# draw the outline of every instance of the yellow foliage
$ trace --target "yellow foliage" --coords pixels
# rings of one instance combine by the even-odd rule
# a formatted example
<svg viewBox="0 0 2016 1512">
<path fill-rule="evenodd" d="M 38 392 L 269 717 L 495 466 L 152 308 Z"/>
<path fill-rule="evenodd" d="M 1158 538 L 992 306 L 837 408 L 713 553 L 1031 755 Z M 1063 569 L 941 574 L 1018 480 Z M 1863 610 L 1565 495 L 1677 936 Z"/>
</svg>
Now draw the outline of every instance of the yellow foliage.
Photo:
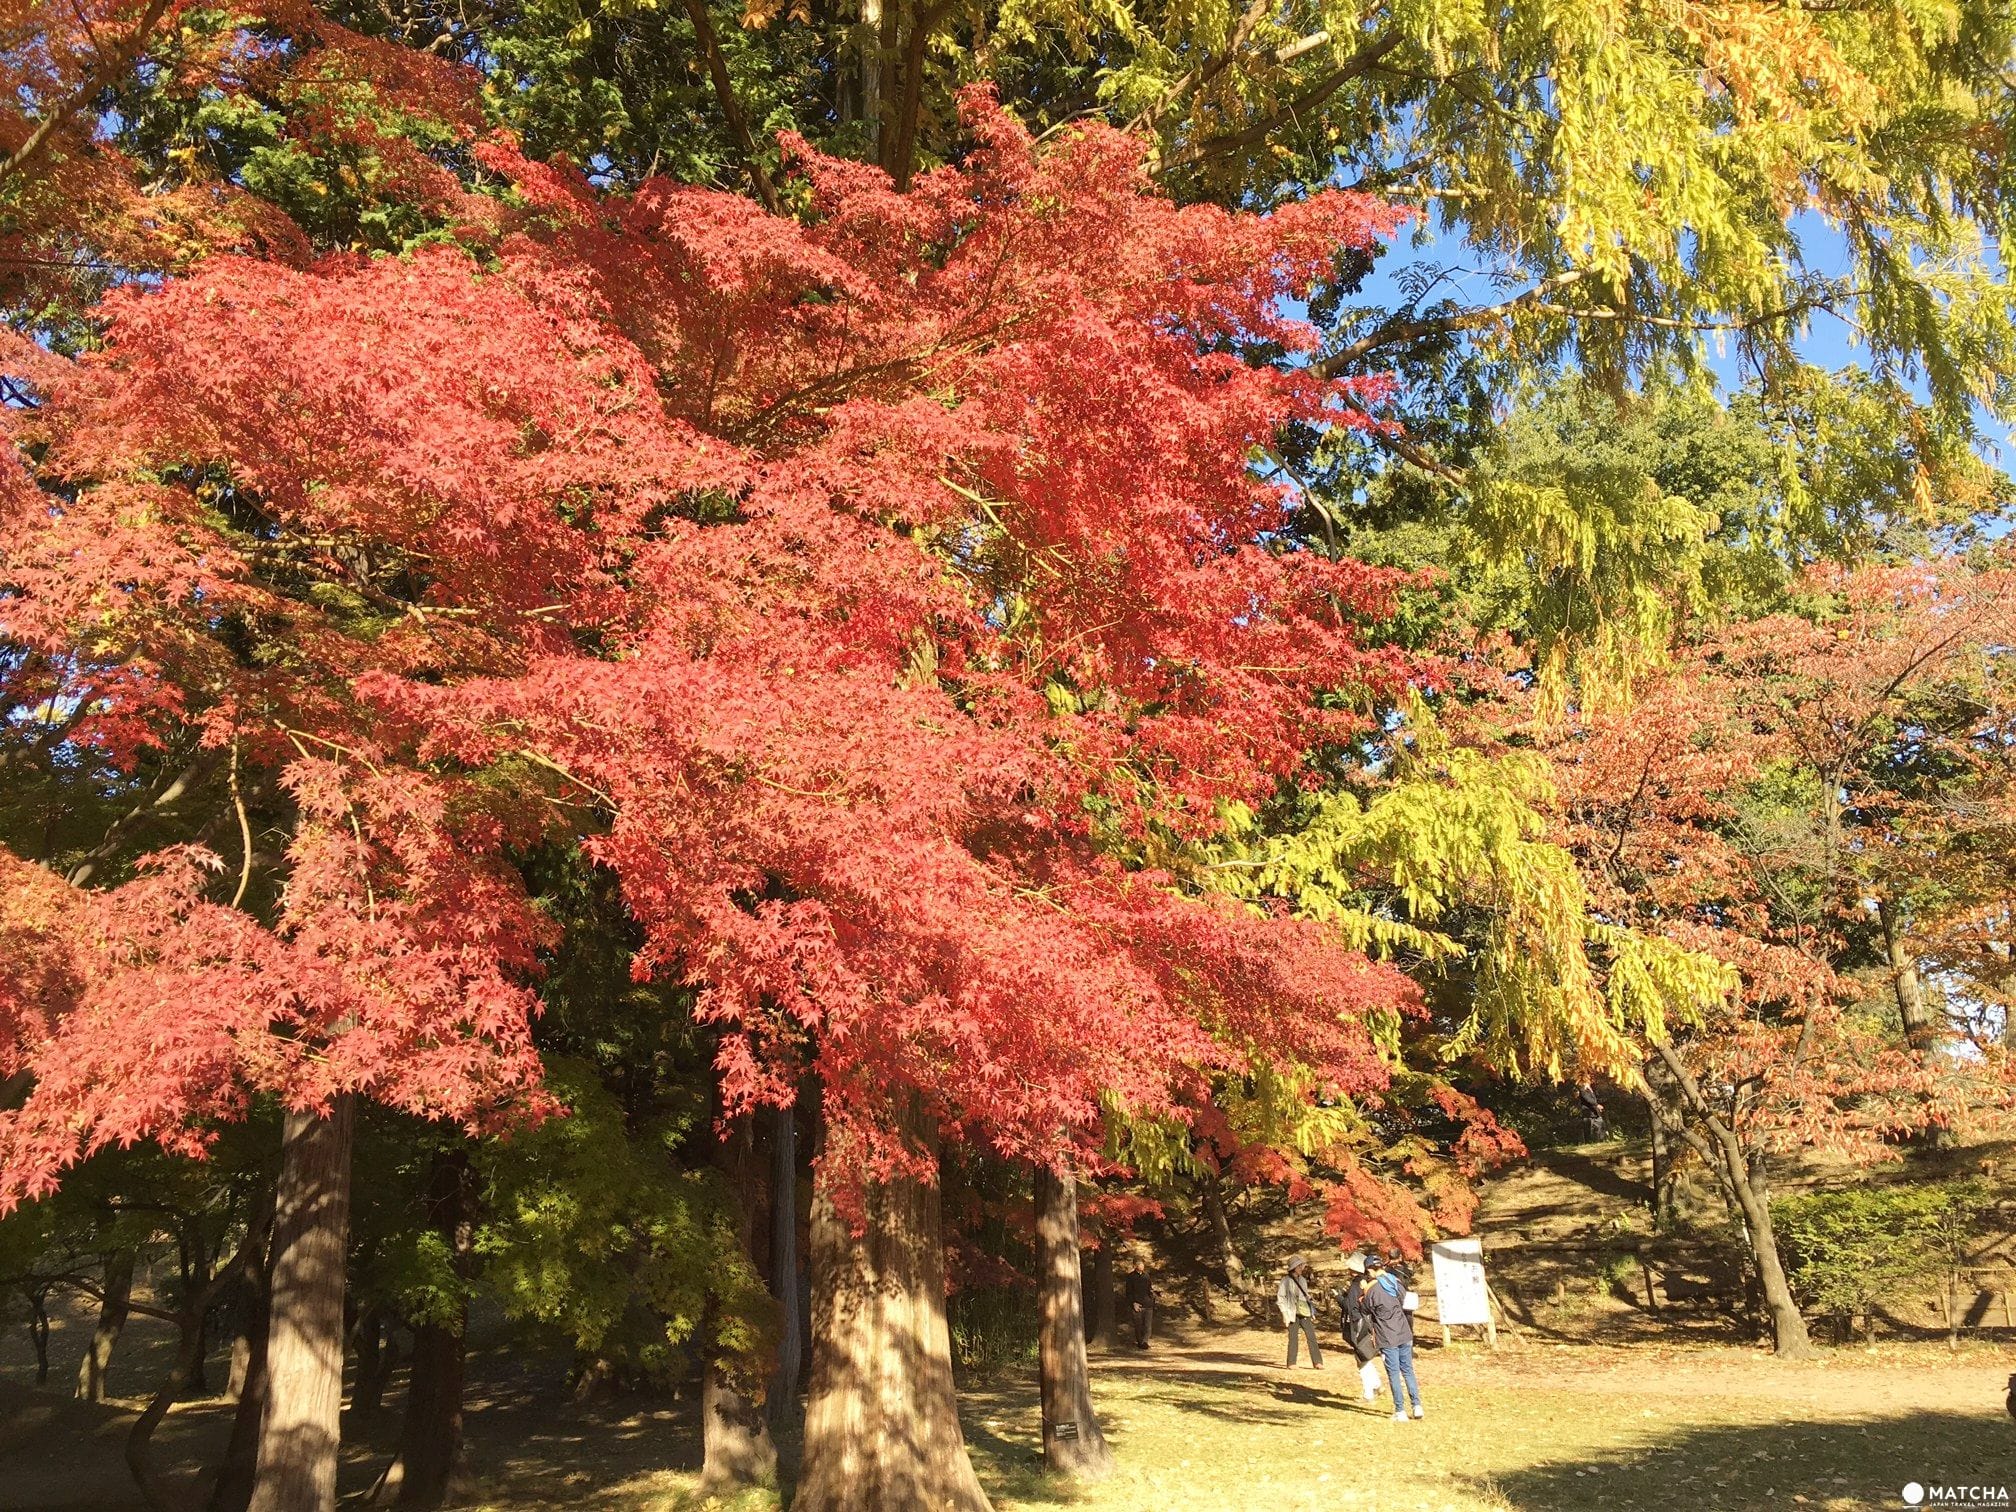
<svg viewBox="0 0 2016 1512">
<path fill-rule="evenodd" d="M 1671 1021 L 1692 1019 L 1734 990 L 1734 974 L 1720 962 L 1597 917 L 1571 853 L 1546 838 L 1553 784 L 1544 758 L 1520 751 L 1493 757 L 1451 744 L 1418 702 L 1407 720 L 1412 733 L 1383 788 L 1367 803 L 1348 793 L 1327 793 L 1313 802 L 1301 823 L 1288 833 L 1261 835 L 1241 809 L 1226 814 L 1235 837 L 1218 848 L 1202 870 L 1212 887 L 1249 899 L 1284 898 L 1301 914 L 1335 926 L 1351 944 L 1390 956 L 1412 956 L 1418 968 L 1432 972 L 1461 957 L 1470 965 L 1469 1011 L 1444 1047 L 1445 1057 L 1475 1053 L 1515 1075 L 1560 1078 L 1569 1065 L 1634 1079 L 1645 1039 L 1662 1040 Z"/>
</svg>

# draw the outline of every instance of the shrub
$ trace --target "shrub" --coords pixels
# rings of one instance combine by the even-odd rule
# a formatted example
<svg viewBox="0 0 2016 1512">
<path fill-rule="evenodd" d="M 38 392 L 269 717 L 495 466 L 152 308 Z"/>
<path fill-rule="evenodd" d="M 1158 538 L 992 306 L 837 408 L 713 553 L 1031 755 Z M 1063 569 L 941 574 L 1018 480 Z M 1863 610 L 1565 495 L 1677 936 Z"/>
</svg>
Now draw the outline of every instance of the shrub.
<svg viewBox="0 0 2016 1512">
<path fill-rule="evenodd" d="M 1967 1180 L 1873 1188 L 1855 1187 L 1784 1198 L 1774 1204 L 1773 1216 L 1796 1296 L 1807 1309 L 1830 1315 L 1869 1314 L 1891 1294 L 1951 1276 L 1993 1200 L 1986 1182 Z"/>
<path fill-rule="evenodd" d="M 1010 1368 L 1033 1363 L 1036 1358 L 1038 1327 L 1034 1299 L 1026 1288 L 978 1287 L 955 1292 L 948 1302 L 948 1318 L 954 1362 L 965 1372 L 982 1377 Z"/>
</svg>

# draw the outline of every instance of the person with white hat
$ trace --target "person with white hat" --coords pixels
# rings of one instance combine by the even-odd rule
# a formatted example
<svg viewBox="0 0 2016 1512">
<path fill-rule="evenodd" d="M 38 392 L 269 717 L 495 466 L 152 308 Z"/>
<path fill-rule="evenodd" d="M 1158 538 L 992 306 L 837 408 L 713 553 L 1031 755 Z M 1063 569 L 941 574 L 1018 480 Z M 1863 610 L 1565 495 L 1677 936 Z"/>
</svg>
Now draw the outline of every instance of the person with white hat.
<svg viewBox="0 0 2016 1512">
<path fill-rule="evenodd" d="M 1308 1283 L 1310 1267 L 1306 1257 L 1299 1254 L 1291 1257 L 1277 1289 L 1277 1304 L 1288 1331 L 1286 1369 L 1296 1365 L 1299 1338 L 1306 1335 L 1311 1368 L 1321 1369 L 1323 1363 L 1317 1332 L 1314 1306 Z"/>
</svg>

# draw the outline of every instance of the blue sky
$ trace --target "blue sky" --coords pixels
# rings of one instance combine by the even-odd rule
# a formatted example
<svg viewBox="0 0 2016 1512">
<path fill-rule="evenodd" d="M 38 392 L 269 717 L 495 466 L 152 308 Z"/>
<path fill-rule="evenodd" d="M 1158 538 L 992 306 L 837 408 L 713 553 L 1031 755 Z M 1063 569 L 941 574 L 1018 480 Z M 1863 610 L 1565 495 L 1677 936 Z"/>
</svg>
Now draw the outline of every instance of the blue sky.
<svg viewBox="0 0 2016 1512">
<path fill-rule="evenodd" d="M 1466 304 L 1488 304 L 1506 299 L 1518 289 L 1494 283 L 1490 263 L 1456 239 L 1433 232 L 1421 243 L 1405 232 L 1393 241 L 1367 281 L 1362 297 L 1368 302 L 1390 307 L 1405 302 L 1400 279 L 1411 266 L 1430 263 L 1463 270 L 1439 287 L 1434 298 L 1449 297 Z M 1847 322 L 1824 312 L 1814 314 L 1796 344 L 1805 359 L 1822 367 L 1868 366 L 1868 354 Z M 1829 275 L 1848 272 L 1849 260 L 1843 238 L 1819 216 L 1806 213 L 1795 224 L 1810 270 Z M 1977 406 L 1977 423 L 1983 435 L 1983 453 L 1990 462 L 2005 468 L 2016 467 L 2016 448 L 2009 425 Z M 1719 349 L 1711 336 L 1705 347 L 1708 365 L 1727 391 L 1743 382 L 1732 342 Z"/>
</svg>

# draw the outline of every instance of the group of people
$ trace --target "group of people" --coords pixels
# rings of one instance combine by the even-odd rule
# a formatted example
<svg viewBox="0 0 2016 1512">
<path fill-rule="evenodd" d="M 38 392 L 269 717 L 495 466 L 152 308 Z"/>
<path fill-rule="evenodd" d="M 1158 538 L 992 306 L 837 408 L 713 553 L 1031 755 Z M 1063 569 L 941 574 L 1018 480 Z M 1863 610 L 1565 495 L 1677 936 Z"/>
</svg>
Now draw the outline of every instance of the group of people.
<svg viewBox="0 0 2016 1512">
<path fill-rule="evenodd" d="M 1358 1362 L 1364 1401 L 1375 1401 L 1381 1387 L 1380 1366 L 1394 1406 L 1393 1421 L 1400 1422 L 1415 1419 L 1425 1416 L 1414 1368 L 1412 1315 L 1418 1303 L 1411 1275 L 1401 1258 L 1370 1251 L 1350 1256 L 1346 1263 L 1351 1275 L 1347 1286 L 1331 1293 L 1341 1312 L 1343 1333 Z M 1299 1345 L 1306 1341 L 1312 1369 L 1322 1367 L 1312 1269 L 1305 1255 L 1292 1256 L 1277 1289 L 1277 1304 L 1288 1331 L 1286 1367 L 1295 1367 Z"/>
</svg>

